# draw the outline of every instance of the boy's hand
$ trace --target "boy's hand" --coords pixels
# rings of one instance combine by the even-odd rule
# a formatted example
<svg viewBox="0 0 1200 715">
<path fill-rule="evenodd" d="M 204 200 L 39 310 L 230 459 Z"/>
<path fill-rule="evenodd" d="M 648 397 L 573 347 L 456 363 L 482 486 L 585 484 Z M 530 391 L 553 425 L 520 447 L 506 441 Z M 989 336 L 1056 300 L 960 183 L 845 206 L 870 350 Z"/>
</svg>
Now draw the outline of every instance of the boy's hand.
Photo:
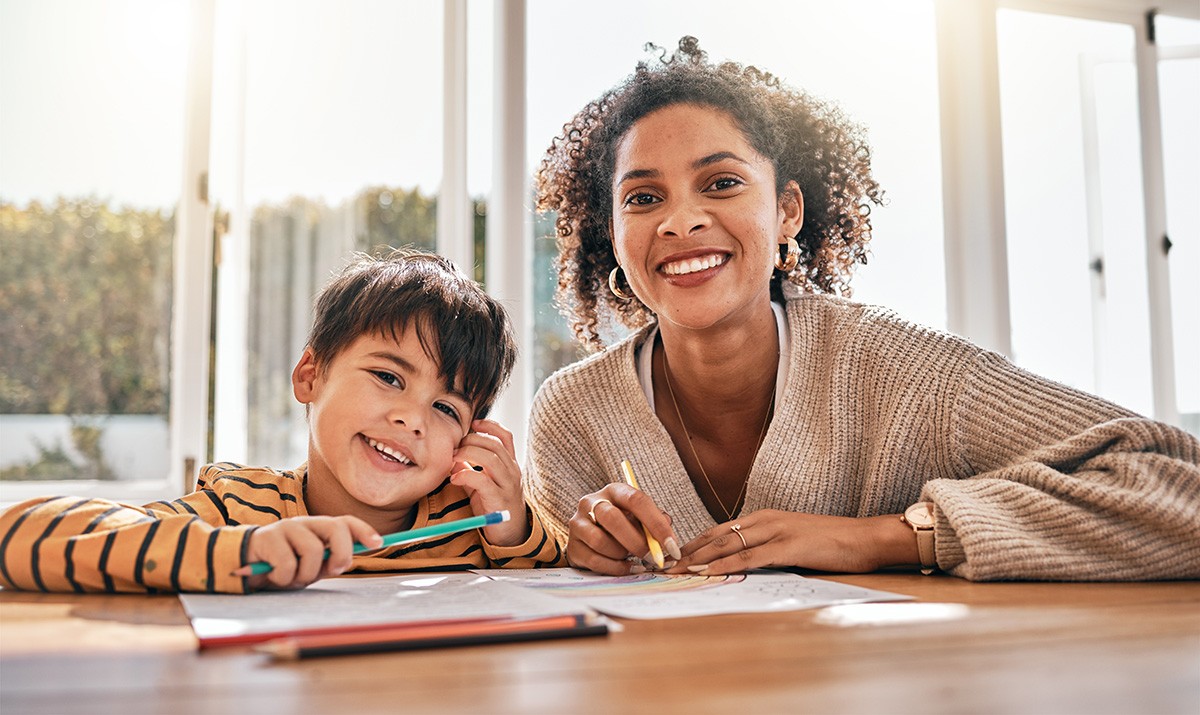
<svg viewBox="0 0 1200 715">
<path fill-rule="evenodd" d="M 272 564 L 272 572 L 250 577 L 247 584 L 248 590 L 275 589 L 284 590 L 301 589 L 319 579 L 340 574 L 350 567 L 354 541 L 370 546 L 381 543 L 382 539 L 374 529 L 357 517 L 345 515 L 337 517 L 313 516 L 287 518 L 255 530 L 250 537 L 247 553 L 247 564 L 262 561 Z M 326 548 L 330 552 L 327 560 L 324 555 Z M 244 566 L 233 573 L 249 569 Z"/>
<path fill-rule="evenodd" d="M 513 546 L 523 543 L 528 537 L 528 524 L 521 482 L 521 470 L 516 459 L 512 434 L 496 422 L 489 420 L 475 420 L 469 433 L 464 437 L 454 455 L 456 471 L 451 476 L 451 482 L 464 488 L 469 496 L 474 514 L 479 515 L 494 511 L 509 510 L 511 517 L 510 521 L 485 527 L 484 532 L 488 542 L 498 546 Z"/>
</svg>

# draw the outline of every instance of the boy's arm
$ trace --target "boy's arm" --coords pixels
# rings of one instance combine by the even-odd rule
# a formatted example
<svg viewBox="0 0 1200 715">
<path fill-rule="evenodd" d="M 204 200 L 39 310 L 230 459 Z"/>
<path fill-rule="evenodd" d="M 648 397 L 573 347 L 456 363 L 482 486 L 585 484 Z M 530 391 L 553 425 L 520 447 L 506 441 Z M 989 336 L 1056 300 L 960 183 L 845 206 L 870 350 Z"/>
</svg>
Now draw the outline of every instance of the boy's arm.
<svg viewBox="0 0 1200 715">
<path fill-rule="evenodd" d="M 243 579 L 229 574 L 240 565 L 254 526 L 227 526 L 221 498 L 206 488 L 172 502 L 158 502 L 142 507 L 121 504 L 105 500 L 70 497 L 44 497 L 17 504 L 0 515 L 0 583 L 4 588 L 60 592 L 213 591 L 239 593 L 245 591 Z"/>
<path fill-rule="evenodd" d="M 483 550 L 491 568 L 541 568 L 567 566 L 563 552 L 551 533 L 545 528 L 540 518 L 535 511 L 525 504 L 524 508 L 530 531 L 528 537 L 523 543 L 513 546 L 496 546 L 487 541 L 486 534 L 481 531 Z"/>
</svg>

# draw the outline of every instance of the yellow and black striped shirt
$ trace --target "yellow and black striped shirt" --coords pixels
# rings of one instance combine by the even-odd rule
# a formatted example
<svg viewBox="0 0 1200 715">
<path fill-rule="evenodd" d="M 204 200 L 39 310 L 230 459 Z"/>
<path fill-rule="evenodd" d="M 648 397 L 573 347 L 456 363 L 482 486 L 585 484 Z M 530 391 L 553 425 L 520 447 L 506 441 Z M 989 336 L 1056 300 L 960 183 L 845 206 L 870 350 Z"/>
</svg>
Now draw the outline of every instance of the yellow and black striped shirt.
<svg viewBox="0 0 1200 715">
<path fill-rule="evenodd" d="M 177 500 L 155 502 L 139 507 L 104 500 L 69 497 L 43 497 L 17 504 L 0 515 L 0 585 L 10 589 L 61 592 L 246 592 L 245 579 L 230 574 L 245 562 L 249 538 L 254 529 L 287 518 L 308 515 L 304 500 L 305 466 L 291 472 L 219 463 L 202 468 L 196 491 Z M 562 551 L 536 515 L 526 506 L 531 534 L 524 544 L 510 547 L 492 546 L 478 529 L 355 556 L 351 572 L 458 570 L 473 568 L 532 568 L 565 565 Z M 473 516 L 467 493 L 447 480 L 418 502 L 414 528 Z"/>
</svg>

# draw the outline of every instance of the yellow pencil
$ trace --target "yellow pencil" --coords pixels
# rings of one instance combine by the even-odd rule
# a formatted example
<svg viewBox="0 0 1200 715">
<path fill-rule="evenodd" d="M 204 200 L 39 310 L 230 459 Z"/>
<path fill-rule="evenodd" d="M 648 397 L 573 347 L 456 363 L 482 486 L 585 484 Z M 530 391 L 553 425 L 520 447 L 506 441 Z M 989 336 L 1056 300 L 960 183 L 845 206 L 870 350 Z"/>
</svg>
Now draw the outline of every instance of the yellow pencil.
<svg viewBox="0 0 1200 715">
<path fill-rule="evenodd" d="M 643 524 L 643 530 L 647 540 L 651 556 L 659 569 L 664 568 L 664 559 L 662 547 L 658 541 L 653 537 L 648 529 Z M 621 465 L 626 483 L 635 489 L 639 489 L 639 487 L 630 461 L 627 459 L 622 461 Z"/>
</svg>

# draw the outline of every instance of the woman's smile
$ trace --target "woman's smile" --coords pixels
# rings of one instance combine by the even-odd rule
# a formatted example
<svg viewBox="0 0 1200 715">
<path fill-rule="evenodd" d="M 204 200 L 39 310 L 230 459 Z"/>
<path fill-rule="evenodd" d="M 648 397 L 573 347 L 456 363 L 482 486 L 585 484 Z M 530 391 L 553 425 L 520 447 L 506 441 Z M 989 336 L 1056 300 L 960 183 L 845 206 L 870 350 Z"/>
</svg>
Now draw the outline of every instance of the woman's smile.
<svg viewBox="0 0 1200 715">
<path fill-rule="evenodd" d="M 769 286 L 780 237 L 798 232 L 800 214 L 781 203 L 771 162 L 756 151 L 732 117 L 719 109 L 691 104 L 678 104 L 659 109 L 637 120 L 621 140 L 616 150 L 614 197 L 612 232 L 616 257 L 637 297 L 664 322 L 701 330 L 720 324 L 743 327 L 746 314 L 769 315 Z"/>
</svg>

